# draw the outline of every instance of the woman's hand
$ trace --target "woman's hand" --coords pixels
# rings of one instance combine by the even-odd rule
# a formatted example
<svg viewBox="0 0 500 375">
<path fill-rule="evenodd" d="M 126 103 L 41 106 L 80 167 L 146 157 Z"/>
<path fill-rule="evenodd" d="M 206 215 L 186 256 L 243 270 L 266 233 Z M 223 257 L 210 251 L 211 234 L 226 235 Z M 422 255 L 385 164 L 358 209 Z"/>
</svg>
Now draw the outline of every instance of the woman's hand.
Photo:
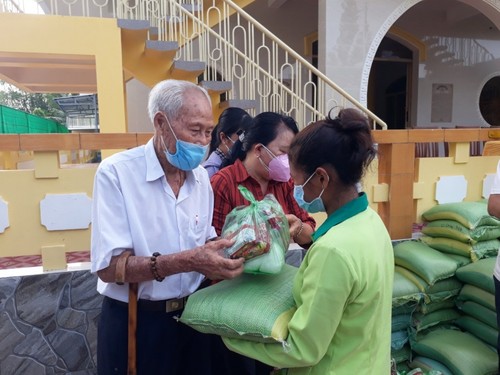
<svg viewBox="0 0 500 375">
<path fill-rule="evenodd" d="M 303 222 L 296 216 L 292 214 L 287 214 L 286 217 L 288 221 L 289 225 L 290 237 L 293 239 L 295 239 L 299 233 L 303 225 Z"/>
</svg>

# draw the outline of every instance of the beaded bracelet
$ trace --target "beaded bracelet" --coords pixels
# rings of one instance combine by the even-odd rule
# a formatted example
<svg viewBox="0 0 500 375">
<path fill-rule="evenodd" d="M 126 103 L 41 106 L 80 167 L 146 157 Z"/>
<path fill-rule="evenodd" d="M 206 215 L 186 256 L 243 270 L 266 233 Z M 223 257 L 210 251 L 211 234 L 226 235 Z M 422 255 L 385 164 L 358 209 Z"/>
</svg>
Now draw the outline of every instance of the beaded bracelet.
<svg viewBox="0 0 500 375">
<path fill-rule="evenodd" d="M 297 244 L 297 240 L 301 233 L 302 233 L 304 226 L 304 224 L 302 220 L 300 226 L 300 227 L 298 231 L 293 237 L 294 240 Z"/>
<path fill-rule="evenodd" d="M 165 277 L 161 277 L 158 272 L 156 260 L 161 254 L 158 252 L 154 252 L 156 253 L 153 253 L 150 259 L 150 266 L 151 272 L 153 276 L 156 281 L 161 282 L 165 279 Z"/>
</svg>

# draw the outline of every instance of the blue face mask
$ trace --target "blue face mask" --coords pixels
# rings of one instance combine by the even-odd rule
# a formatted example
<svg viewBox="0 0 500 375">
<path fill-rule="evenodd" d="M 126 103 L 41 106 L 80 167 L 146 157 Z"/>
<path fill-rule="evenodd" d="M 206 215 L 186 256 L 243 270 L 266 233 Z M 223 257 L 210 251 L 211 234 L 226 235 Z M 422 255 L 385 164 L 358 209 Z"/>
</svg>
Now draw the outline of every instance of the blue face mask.
<svg viewBox="0 0 500 375">
<path fill-rule="evenodd" d="M 321 197 L 325 189 L 324 187 L 319 195 L 319 196 L 314 199 L 310 202 L 306 202 L 304 199 L 304 187 L 316 173 L 315 171 L 302 185 L 294 185 L 294 197 L 298 205 L 305 210 L 310 213 L 326 212 L 325 207 L 321 198 Z"/>
<path fill-rule="evenodd" d="M 173 130 L 167 117 L 165 116 L 166 121 L 176 140 L 176 150 L 175 154 L 171 154 L 168 150 L 164 142 L 163 137 L 160 137 L 160 139 L 163 144 L 165 154 L 168 162 L 172 165 L 182 170 L 187 171 L 192 170 L 199 166 L 206 154 L 209 145 L 203 146 L 199 145 L 180 140 L 176 136 Z"/>
</svg>

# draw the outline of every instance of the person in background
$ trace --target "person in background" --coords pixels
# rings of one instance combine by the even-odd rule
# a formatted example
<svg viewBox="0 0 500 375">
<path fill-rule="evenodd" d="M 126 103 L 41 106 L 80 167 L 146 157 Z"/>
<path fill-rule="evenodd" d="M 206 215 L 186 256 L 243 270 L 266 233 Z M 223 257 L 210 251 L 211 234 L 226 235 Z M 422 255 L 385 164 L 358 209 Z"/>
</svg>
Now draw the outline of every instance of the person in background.
<svg viewBox="0 0 500 375">
<path fill-rule="evenodd" d="M 211 178 L 220 169 L 221 165 L 225 159 L 229 159 L 232 147 L 237 140 L 239 135 L 248 127 L 251 122 L 252 118 L 246 111 L 240 108 L 231 107 L 224 110 L 220 116 L 217 124 L 212 133 L 212 137 L 209 150 L 209 158 L 202 164 Z"/>
<path fill-rule="evenodd" d="M 500 219 L 500 161 L 497 166 L 497 170 L 488 200 L 488 204 L 487 208 L 490 215 Z M 500 328 L 500 256 L 498 254 L 494 270 L 494 275 L 493 275 L 495 290 L 495 301 L 497 318 L 497 322 Z M 497 352 L 500 356 L 500 334 L 497 343 Z M 500 372 L 500 358 L 498 371 Z"/>
<path fill-rule="evenodd" d="M 304 210 L 299 207 L 293 196 L 293 184 L 291 180 L 287 153 L 291 142 L 298 130 L 296 123 L 293 119 L 273 112 L 264 112 L 254 117 L 252 123 L 236 142 L 232 149 L 231 157 L 223 162 L 222 169 L 211 178 L 211 182 L 214 193 L 214 212 L 213 223 L 218 235 L 220 235 L 227 215 L 235 207 L 249 204 L 237 189 L 238 185 L 243 185 L 252 193 L 257 200 L 262 200 L 266 194 L 273 194 L 282 207 L 290 225 L 290 234 L 293 240 L 306 249 L 312 240 L 311 236 L 315 227 L 315 220 Z M 228 369 L 232 369 L 225 374 L 237 375 L 243 374 L 250 375 L 268 375 L 272 371 L 272 367 L 228 351 L 219 340 L 221 347 L 220 356 Z M 298 266 L 303 259 L 303 250 L 287 251 L 286 262 L 293 265 Z M 219 343 L 214 342 L 214 347 Z"/>
<path fill-rule="evenodd" d="M 368 120 L 362 113 L 354 109 L 344 109 L 339 112 L 338 117 L 325 119 L 309 125 L 294 138 L 288 152 L 292 177 L 295 183 L 294 196 L 301 207 L 312 213 L 324 211 L 328 215 L 326 221 L 312 234 L 313 242 L 308 250 L 295 278 L 292 291 L 297 309 L 288 324 L 289 334 L 285 345 L 253 342 L 237 339 L 223 338 L 224 342 L 231 350 L 279 368 L 288 368 L 288 375 L 333 375 L 390 374 L 391 314 L 394 268 L 393 251 L 390 237 L 380 217 L 369 207 L 366 193 L 358 193 L 356 184 L 376 154 Z"/>
<path fill-rule="evenodd" d="M 174 318 L 182 313 L 186 297 L 198 289 L 205 278 L 216 279 L 234 278 L 243 272 L 243 259 L 231 260 L 220 255 L 220 251 L 233 244 L 223 239 L 206 242 L 217 235 L 211 224 L 213 209 L 213 194 L 207 173 L 199 164 L 206 153 L 213 128 L 211 102 L 205 90 L 187 81 L 167 80 L 159 83 L 151 90 L 148 103 L 149 116 L 154 125 L 154 137 L 145 145 L 115 154 L 102 161 L 95 175 L 93 195 L 91 250 L 91 271 L 98 276 L 97 290 L 104 296 L 98 329 L 97 364 L 99 375 L 127 374 L 128 283 L 138 283 L 137 333 L 137 374 L 189 375 L 194 374 L 218 375 L 218 371 L 210 371 L 219 361 L 212 356 L 209 345 L 212 338 L 177 322 Z M 126 258 L 127 250 L 132 250 L 132 255 Z M 124 263 L 125 273 L 119 271 Z"/>
<path fill-rule="evenodd" d="M 299 207 L 293 196 L 293 183 L 290 178 L 290 173 L 287 153 L 291 142 L 298 130 L 296 123 L 292 118 L 272 112 L 263 112 L 255 117 L 249 127 L 236 142 L 232 150 L 231 157 L 222 164 L 223 168 L 210 179 L 214 193 L 214 209 L 213 224 L 218 235 L 221 233 L 227 214 L 236 207 L 249 204 L 238 191 L 238 185 L 243 185 L 254 195 L 257 200 L 262 200 L 266 194 L 273 194 L 280 204 L 289 222 L 291 238 L 302 247 L 307 247 L 312 241 L 311 236 L 315 227 L 315 220 L 304 210 Z"/>
</svg>

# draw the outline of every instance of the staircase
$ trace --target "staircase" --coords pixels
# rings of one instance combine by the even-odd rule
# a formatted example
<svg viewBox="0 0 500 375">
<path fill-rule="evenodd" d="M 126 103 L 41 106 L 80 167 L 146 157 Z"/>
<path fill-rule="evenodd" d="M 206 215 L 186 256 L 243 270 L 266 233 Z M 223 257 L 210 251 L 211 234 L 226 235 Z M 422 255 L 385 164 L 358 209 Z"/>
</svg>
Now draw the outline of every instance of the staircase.
<svg viewBox="0 0 500 375">
<path fill-rule="evenodd" d="M 441 64 L 452 66 L 470 66 L 494 60 L 494 56 L 485 49 L 479 42 L 474 39 L 466 38 L 428 36 L 423 38 L 423 40 L 427 47 L 428 56 L 437 59 Z"/>
<path fill-rule="evenodd" d="M 366 113 L 375 125 L 386 129 L 385 123 L 369 111 L 317 69 L 266 29 L 241 8 L 254 0 L 113 0 L 102 2 L 91 0 L 39 0 L 49 14 L 71 16 L 87 16 L 116 19 L 121 31 L 123 74 L 126 81 L 134 78 L 151 87 L 160 80 L 171 78 L 188 80 L 199 84 L 207 89 L 213 101 L 216 117 L 224 109 L 231 106 L 241 107 L 254 114 L 264 111 L 276 111 L 292 116 L 302 126 L 324 117 L 332 107 L 357 107 Z M 0 10 L 9 8 L 0 4 Z M 0 0 L 4 4 L 13 0 Z"/>
</svg>

